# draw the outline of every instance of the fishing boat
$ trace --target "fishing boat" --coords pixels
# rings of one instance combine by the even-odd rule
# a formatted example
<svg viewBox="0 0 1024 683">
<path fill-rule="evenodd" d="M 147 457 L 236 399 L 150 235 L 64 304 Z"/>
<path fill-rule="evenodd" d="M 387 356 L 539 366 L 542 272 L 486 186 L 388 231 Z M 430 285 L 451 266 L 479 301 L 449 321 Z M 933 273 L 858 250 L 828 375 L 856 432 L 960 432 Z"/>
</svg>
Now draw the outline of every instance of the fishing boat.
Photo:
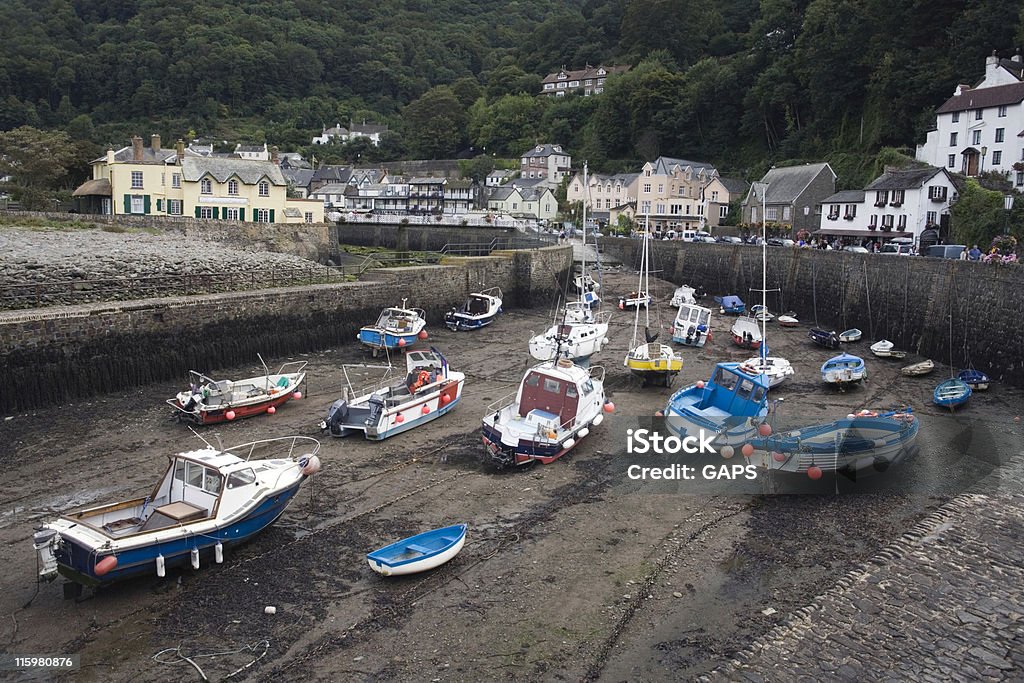
<svg viewBox="0 0 1024 683">
<path fill-rule="evenodd" d="M 761 374 L 768 378 L 769 387 L 773 388 L 781 384 L 787 379 L 795 374 L 792 364 L 785 358 L 765 355 L 764 357 L 759 356 L 747 359 L 741 365 L 745 373 L 753 374 Z M 767 345 L 765 345 L 765 352 L 767 355 Z"/>
<path fill-rule="evenodd" d="M 429 531 L 409 537 L 386 546 L 367 554 L 367 560 L 370 567 L 381 575 L 390 576 L 406 575 L 430 570 L 442 565 L 454 558 L 464 547 L 467 525 L 459 524 Z"/>
<path fill-rule="evenodd" d="M 496 287 L 477 292 L 473 292 L 462 306 L 458 308 L 452 308 L 445 316 L 445 325 L 453 331 L 460 331 L 478 329 L 491 324 L 502 311 L 502 291 Z"/>
<path fill-rule="evenodd" d="M 539 364 L 527 370 L 517 391 L 491 404 L 482 422 L 482 437 L 487 460 L 499 469 L 534 462 L 549 464 L 569 451 L 604 420 L 604 411 L 610 412 L 613 406 L 604 399 L 604 370 L 601 366 L 584 368 L 563 357 L 556 361 Z"/>
<path fill-rule="evenodd" d="M 187 391 L 179 392 L 174 399 L 167 399 L 166 403 L 174 408 L 176 419 L 200 425 L 219 423 L 265 413 L 274 414 L 279 407 L 293 398 L 301 398 L 300 385 L 304 381 L 306 361 L 295 361 L 282 364 L 276 373 L 270 373 L 262 357 L 257 355 L 265 371 L 264 375 L 238 380 L 214 380 L 196 371 L 190 371 L 190 386 Z"/>
<path fill-rule="evenodd" d="M 968 384 L 973 391 L 983 391 L 988 389 L 991 381 L 989 376 L 985 373 L 973 368 L 963 370 L 958 374 L 958 378 Z"/>
<path fill-rule="evenodd" d="M 713 297 L 720 307 L 720 313 L 725 314 L 734 314 L 738 315 L 745 312 L 745 303 L 737 296 L 730 295 L 722 297 Z"/>
<path fill-rule="evenodd" d="M 867 371 L 865 363 L 861 358 L 847 353 L 843 353 L 825 361 L 821 367 L 822 381 L 829 384 L 844 384 L 858 382 L 867 378 Z"/>
<path fill-rule="evenodd" d="M 764 322 L 772 320 L 774 316 L 764 304 L 757 304 L 750 307 L 751 318 Z"/>
<path fill-rule="evenodd" d="M 712 339 L 711 320 L 711 309 L 696 305 L 697 304 L 685 304 L 680 305 L 672 326 L 672 341 L 688 346 L 701 347 Z"/>
<path fill-rule="evenodd" d="M 675 289 L 670 304 L 674 308 L 678 309 L 678 307 L 684 304 L 696 304 L 695 289 L 687 285 L 683 285 Z"/>
<path fill-rule="evenodd" d="M 465 380 L 465 373 L 452 371 L 445 357 L 434 347 L 429 351 L 412 351 L 406 354 L 406 374 L 397 377 L 391 376 L 391 368 L 380 366 L 385 372 L 384 379 L 370 387 L 354 390 L 349 377 L 349 369 L 363 366 L 343 366 L 346 382 L 343 398 L 336 400 L 329 408 L 326 419 L 320 423 L 320 428 L 333 436 L 342 437 L 361 431 L 367 440 L 382 440 L 434 420 L 453 410 L 460 400 Z"/>
<path fill-rule="evenodd" d="M 935 366 L 933 361 L 929 359 L 924 360 L 924 361 L 906 366 L 901 369 L 901 374 L 905 376 L 922 376 L 931 373 L 934 369 Z"/>
<path fill-rule="evenodd" d="M 563 358 L 583 362 L 602 349 L 608 343 L 607 334 L 609 327 L 607 315 L 597 316 L 595 322 L 573 323 L 564 322 L 555 324 L 543 333 L 531 336 L 529 343 L 530 354 L 536 360 L 545 361 Z"/>
<path fill-rule="evenodd" d="M 952 409 L 961 406 L 969 400 L 973 392 L 971 386 L 966 382 L 958 378 L 952 378 L 942 382 L 934 389 L 933 396 L 933 400 L 936 405 Z"/>
<path fill-rule="evenodd" d="M 164 475 L 147 496 L 67 513 L 41 527 L 33 537 L 42 579 L 51 580 L 59 573 L 80 585 L 99 586 L 147 573 L 163 577 L 168 566 L 190 563 L 197 570 L 202 556 L 221 564 L 225 547 L 243 542 L 272 524 L 286 509 L 304 480 L 319 470 L 319 441 L 303 435 L 245 443 L 227 448 L 215 448 L 207 442 L 205 448 L 171 455 Z"/>
<path fill-rule="evenodd" d="M 863 410 L 832 422 L 756 437 L 749 443 L 755 448 L 748 462 L 758 467 L 782 473 L 801 474 L 817 479 L 827 472 L 847 472 L 863 474 L 881 472 L 915 454 L 919 450 L 915 442 L 921 425 L 912 410 L 908 408 L 883 412 Z"/>
<path fill-rule="evenodd" d="M 839 333 L 839 340 L 843 343 L 851 343 L 859 341 L 862 337 L 862 333 L 860 329 L 853 328 Z"/>
<path fill-rule="evenodd" d="M 640 308 L 636 308 L 632 338 L 628 352 L 624 360 L 624 365 L 635 375 L 641 378 L 645 386 L 649 384 L 659 384 L 667 387 L 671 385 L 672 380 L 682 369 L 683 361 L 669 345 L 657 342 L 658 332 L 651 332 L 650 309 L 650 296 L 644 308 L 643 342 L 639 340 L 640 330 Z M 639 277 L 638 291 L 650 292 L 650 251 L 649 246 L 650 230 L 644 230 Z"/>
<path fill-rule="evenodd" d="M 776 319 L 781 327 L 798 327 L 800 324 L 798 317 L 794 312 L 789 312 L 780 316 Z"/>
<path fill-rule="evenodd" d="M 888 358 L 901 359 L 906 356 L 906 352 L 901 350 L 896 350 L 893 342 L 883 339 L 873 344 L 869 347 L 873 354 L 879 357 Z"/>
<path fill-rule="evenodd" d="M 708 381 L 701 381 L 677 391 L 669 400 L 664 411 L 666 425 L 671 432 L 681 438 L 688 435 L 697 436 L 700 431 L 714 435 L 712 442 L 717 446 L 738 446 L 749 440 L 765 420 L 768 413 L 767 399 L 770 380 L 764 375 L 755 373 L 738 363 L 718 363 Z"/>
<path fill-rule="evenodd" d="M 812 328 L 808 334 L 808 338 L 817 345 L 829 349 L 838 349 L 841 343 L 835 331 L 829 331 L 818 328 Z"/>
<path fill-rule="evenodd" d="M 746 316 L 741 316 L 735 320 L 731 328 L 731 337 L 734 343 L 742 348 L 753 349 L 759 349 L 763 338 L 762 332 L 757 322 L 754 318 Z"/>
<path fill-rule="evenodd" d="M 425 339 L 427 334 L 425 330 L 426 322 L 423 309 L 406 307 L 407 299 L 403 299 L 401 307 L 390 307 L 384 309 L 375 324 L 361 328 L 357 337 L 359 342 L 371 348 L 375 358 L 381 350 L 403 350 L 412 346 L 419 339 Z"/>
<path fill-rule="evenodd" d="M 647 291 L 632 291 L 627 295 L 619 298 L 618 307 L 620 311 L 628 308 L 645 308 L 649 306 L 652 298 Z"/>
</svg>

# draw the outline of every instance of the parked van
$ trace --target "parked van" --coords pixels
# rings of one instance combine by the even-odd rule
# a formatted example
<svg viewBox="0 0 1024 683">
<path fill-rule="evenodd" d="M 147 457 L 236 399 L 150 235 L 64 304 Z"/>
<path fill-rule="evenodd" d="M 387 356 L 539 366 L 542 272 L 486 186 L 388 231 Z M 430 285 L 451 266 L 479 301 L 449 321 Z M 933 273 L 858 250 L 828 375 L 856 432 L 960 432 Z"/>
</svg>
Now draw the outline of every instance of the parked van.
<svg viewBox="0 0 1024 683">
<path fill-rule="evenodd" d="M 962 254 L 969 248 L 965 245 L 933 245 L 926 248 L 925 255 L 929 257 L 952 259 L 960 259 Z"/>
<path fill-rule="evenodd" d="M 882 254 L 897 255 L 906 255 L 908 256 L 913 254 L 913 238 L 893 238 L 892 240 L 882 245 L 878 253 Z"/>
<path fill-rule="evenodd" d="M 698 232 L 691 230 L 683 230 L 678 233 L 680 238 L 684 241 L 689 242 L 693 242 Z"/>
</svg>

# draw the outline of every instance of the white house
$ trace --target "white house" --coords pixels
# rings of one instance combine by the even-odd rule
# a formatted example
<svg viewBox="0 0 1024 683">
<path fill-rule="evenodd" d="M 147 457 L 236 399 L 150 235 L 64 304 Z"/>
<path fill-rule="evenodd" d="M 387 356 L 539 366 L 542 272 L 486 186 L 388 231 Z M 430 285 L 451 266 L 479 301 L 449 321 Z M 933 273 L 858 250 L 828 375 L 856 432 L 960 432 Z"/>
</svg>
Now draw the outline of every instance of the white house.
<svg viewBox="0 0 1024 683">
<path fill-rule="evenodd" d="M 928 133 L 925 143 L 917 147 L 916 158 L 930 165 L 973 176 L 990 171 L 997 171 L 1009 176 L 1017 187 L 1024 187 L 1024 172 L 1018 172 L 1013 167 L 1016 162 L 1024 161 L 1024 80 L 1024 63 L 1019 52 L 1009 59 L 1001 59 L 994 53 L 986 59 L 984 77 L 975 85 L 959 84 L 951 97 L 937 109 L 936 128 Z"/>
<path fill-rule="evenodd" d="M 925 229 L 947 225 L 950 205 L 957 198 L 957 189 L 950 174 L 943 168 L 925 167 L 899 170 L 890 168 L 863 189 L 838 192 L 823 200 L 818 235 L 885 240 L 897 237 L 908 237 L 917 242 Z"/>
<path fill-rule="evenodd" d="M 334 139 L 340 142 L 348 138 L 349 131 L 338 123 L 336 126 L 329 128 L 323 125 L 321 135 L 312 138 L 312 144 L 324 145 L 331 143 Z"/>
<path fill-rule="evenodd" d="M 546 220 L 553 220 L 557 214 L 557 201 L 549 188 L 543 187 L 521 188 L 509 186 L 503 186 L 494 190 L 488 200 L 487 207 L 490 211 L 508 214 L 518 218 L 529 217 Z"/>
<path fill-rule="evenodd" d="M 271 155 L 265 142 L 261 145 L 250 145 L 236 144 L 234 152 L 235 156 L 244 159 L 258 161 L 270 161 Z"/>
</svg>

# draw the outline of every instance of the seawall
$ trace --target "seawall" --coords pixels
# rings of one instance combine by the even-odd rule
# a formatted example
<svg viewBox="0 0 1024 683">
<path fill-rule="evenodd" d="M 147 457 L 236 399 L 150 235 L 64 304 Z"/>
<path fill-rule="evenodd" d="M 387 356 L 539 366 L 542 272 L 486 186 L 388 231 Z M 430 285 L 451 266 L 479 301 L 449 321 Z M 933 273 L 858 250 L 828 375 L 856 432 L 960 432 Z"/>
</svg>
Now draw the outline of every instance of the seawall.
<svg viewBox="0 0 1024 683">
<path fill-rule="evenodd" d="M 885 338 L 906 349 L 944 364 L 952 363 L 959 369 L 971 364 L 1000 381 L 1024 387 L 1024 341 L 1020 321 L 1021 302 L 1024 291 L 1024 267 L 952 260 L 771 247 L 767 249 L 767 288 L 783 290 L 768 293 L 768 308 L 775 314 L 793 309 L 804 323 L 838 331 L 859 327 L 870 342 Z M 703 285 L 709 295 L 736 294 L 750 305 L 761 301 L 761 249 L 752 246 L 673 242 L 652 243 L 652 266 L 675 284 Z M 600 241 L 602 250 L 626 264 L 639 264 L 640 240 L 605 238 Z M 857 349 L 870 357 L 865 344 Z"/>
<path fill-rule="evenodd" d="M 424 308 L 430 328 L 442 325 L 444 312 L 464 301 L 469 292 L 485 287 L 501 286 L 510 307 L 546 303 L 559 294 L 558 279 L 564 278 L 572 263 L 572 249 L 566 245 L 539 249 L 497 252 L 487 257 L 446 259 L 443 265 L 387 269 L 369 272 L 358 282 L 34 309 L 0 314 L 0 412 L 11 413 L 153 382 L 185 377 L 190 369 L 202 371 L 252 361 L 258 352 L 275 368 L 281 358 L 342 343 L 353 343 L 359 328 L 376 320 L 384 306 L 398 305 L 407 296 L 409 306 Z"/>
</svg>

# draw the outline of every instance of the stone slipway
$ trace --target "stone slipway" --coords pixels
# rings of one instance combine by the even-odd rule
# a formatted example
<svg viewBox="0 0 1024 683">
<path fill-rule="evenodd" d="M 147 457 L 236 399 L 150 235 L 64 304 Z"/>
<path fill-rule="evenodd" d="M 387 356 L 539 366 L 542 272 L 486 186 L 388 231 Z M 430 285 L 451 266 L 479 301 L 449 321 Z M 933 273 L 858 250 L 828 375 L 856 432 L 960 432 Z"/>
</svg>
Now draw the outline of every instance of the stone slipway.
<svg viewBox="0 0 1024 683">
<path fill-rule="evenodd" d="M 1024 458 L 1017 457 L 979 487 L 984 493 L 965 493 L 952 500 L 887 547 L 864 566 L 836 580 L 835 586 L 726 664 L 699 680 L 709 683 L 723 681 L 918 681 L 1021 681 L 1024 674 Z"/>
</svg>

